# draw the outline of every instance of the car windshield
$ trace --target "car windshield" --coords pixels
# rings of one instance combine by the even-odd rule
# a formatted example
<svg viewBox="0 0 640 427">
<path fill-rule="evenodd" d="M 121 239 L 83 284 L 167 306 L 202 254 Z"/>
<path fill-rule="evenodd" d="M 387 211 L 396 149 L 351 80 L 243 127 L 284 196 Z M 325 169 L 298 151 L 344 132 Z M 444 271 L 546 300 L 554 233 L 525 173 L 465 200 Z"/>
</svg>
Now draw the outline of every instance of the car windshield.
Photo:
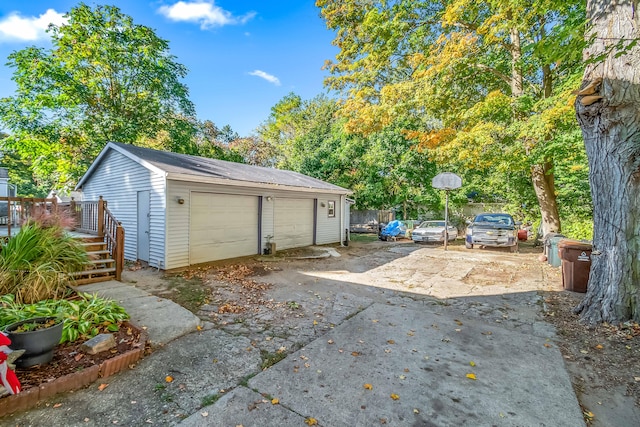
<svg viewBox="0 0 640 427">
<path fill-rule="evenodd" d="M 509 225 L 513 225 L 513 220 L 510 215 L 498 214 L 484 214 L 477 216 L 474 222 L 481 222 L 497 224 Z"/>
<path fill-rule="evenodd" d="M 420 224 L 419 228 L 424 228 L 439 227 L 443 227 L 445 226 L 445 222 L 443 221 L 425 221 Z"/>
</svg>

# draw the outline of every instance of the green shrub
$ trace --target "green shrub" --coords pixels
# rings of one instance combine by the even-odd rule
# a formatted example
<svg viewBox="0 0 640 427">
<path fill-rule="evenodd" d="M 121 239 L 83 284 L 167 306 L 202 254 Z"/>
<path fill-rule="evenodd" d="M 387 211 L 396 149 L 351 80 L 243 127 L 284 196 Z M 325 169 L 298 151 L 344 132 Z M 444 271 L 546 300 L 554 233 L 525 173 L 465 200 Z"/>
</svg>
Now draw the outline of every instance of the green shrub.
<svg viewBox="0 0 640 427">
<path fill-rule="evenodd" d="M 59 298 L 63 296 L 68 290 L 69 273 L 81 270 L 88 261 L 88 255 L 80 242 L 65 233 L 64 229 L 60 226 L 45 226 L 37 222 L 31 222 L 22 226 L 19 232 L 0 247 L 0 294 L 14 294 L 17 302 L 22 303 L 33 303 L 41 300 Z"/>
<path fill-rule="evenodd" d="M 593 240 L 593 221 L 590 219 L 586 219 L 572 218 L 570 219 L 565 219 L 562 223 L 562 233 L 569 238 L 580 240 Z"/>
<path fill-rule="evenodd" d="M 57 317 L 64 320 L 61 343 L 68 342 L 73 342 L 79 339 L 88 339 L 102 332 L 114 332 L 118 330 L 118 325 L 130 317 L 124 309 L 114 301 L 100 298 L 95 295 L 80 293 L 76 299 L 43 300 L 30 304 L 22 304 L 17 302 L 13 294 L 0 295 L 0 331 L 12 323 L 38 317 Z"/>
</svg>

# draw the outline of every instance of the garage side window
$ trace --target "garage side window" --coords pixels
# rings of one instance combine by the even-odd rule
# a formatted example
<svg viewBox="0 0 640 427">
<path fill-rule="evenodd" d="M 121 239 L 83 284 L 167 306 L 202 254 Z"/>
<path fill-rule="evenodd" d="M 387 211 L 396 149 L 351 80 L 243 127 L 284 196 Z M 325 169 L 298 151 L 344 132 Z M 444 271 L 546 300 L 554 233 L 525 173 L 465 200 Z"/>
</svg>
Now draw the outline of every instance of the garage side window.
<svg viewBox="0 0 640 427">
<path fill-rule="evenodd" d="M 335 201 L 328 201 L 328 207 L 327 211 L 328 213 L 328 217 L 335 217 Z"/>
</svg>

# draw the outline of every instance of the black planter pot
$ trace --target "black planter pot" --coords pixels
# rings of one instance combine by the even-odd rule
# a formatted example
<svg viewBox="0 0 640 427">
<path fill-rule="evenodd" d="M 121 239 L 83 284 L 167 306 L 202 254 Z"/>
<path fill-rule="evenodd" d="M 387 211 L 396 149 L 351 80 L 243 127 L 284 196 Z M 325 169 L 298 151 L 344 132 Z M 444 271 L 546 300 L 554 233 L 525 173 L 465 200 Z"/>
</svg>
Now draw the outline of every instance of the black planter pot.
<svg viewBox="0 0 640 427">
<path fill-rule="evenodd" d="M 46 317 L 41 317 L 21 321 L 9 325 L 4 329 L 11 341 L 10 348 L 14 350 L 25 349 L 25 353 L 15 361 L 16 366 L 20 368 L 25 368 L 50 362 L 53 357 L 53 351 L 60 341 L 62 336 L 63 320 L 50 327 L 45 328 L 32 331 L 20 332 L 13 332 L 20 326 L 26 323 L 43 323 L 56 318 Z"/>
</svg>

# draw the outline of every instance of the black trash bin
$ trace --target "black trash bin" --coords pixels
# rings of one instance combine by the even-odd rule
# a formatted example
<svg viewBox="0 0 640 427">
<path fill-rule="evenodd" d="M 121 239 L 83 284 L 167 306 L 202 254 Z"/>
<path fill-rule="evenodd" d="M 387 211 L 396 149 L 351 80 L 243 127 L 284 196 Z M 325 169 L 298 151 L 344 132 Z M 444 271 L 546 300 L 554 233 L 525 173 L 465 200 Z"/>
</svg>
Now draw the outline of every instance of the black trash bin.
<svg viewBox="0 0 640 427">
<path fill-rule="evenodd" d="M 570 240 L 561 240 L 558 244 L 559 255 L 562 263 L 562 274 L 563 288 L 570 291 L 585 293 L 587 289 L 587 285 L 591 266 L 591 261 L 592 243 Z"/>
</svg>

